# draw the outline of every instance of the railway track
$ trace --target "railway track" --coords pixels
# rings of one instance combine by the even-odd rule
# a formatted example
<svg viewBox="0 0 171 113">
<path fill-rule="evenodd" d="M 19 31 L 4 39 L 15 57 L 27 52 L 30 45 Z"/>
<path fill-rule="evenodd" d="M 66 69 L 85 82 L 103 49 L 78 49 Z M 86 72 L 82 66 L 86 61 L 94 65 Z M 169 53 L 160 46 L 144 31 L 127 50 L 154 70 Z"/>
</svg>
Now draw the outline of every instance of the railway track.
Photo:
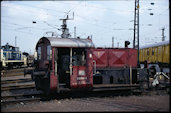
<svg viewBox="0 0 171 113">
<path fill-rule="evenodd" d="M 6 91 L 9 90 L 7 91 L 12 90 L 24 89 L 35 88 L 35 85 L 33 84 L 25 84 L 27 85 L 22 85 L 8 86 L 1 86 L 1 91 Z"/>
<path fill-rule="evenodd" d="M 33 80 L 32 82 L 31 76 L 26 76 L 28 77 L 21 76 L 24 75 L 24 70 L 23 68 L 21 69 L 3 70 L 1 72 L 2 76 L 1 77 L 1 105 L 3 105 L 11 103 L 21 103 L 31 101 L 40 101 L 42 94 L 42 93 L 36 90 L 35 91 L 35 86 Z"/>
<path fill-rule="evenodd" d="M 6 70 L 2 70 L 1 73 L 2 77 L 6 77 L 17 76 L 24 75 L 24 70 L 25 68 L 19 68 L 21 69 L 16 69 Z M 31 68 L 26 68 L 28 69 L 33 69 Z"/>
<path fill-rule="evenodd" d="M 33 82 L 32 84 L 31 75 L 30 78 L 27 78 L 23 76 L 22 77 L 21 79 L 18 75 L 17 78 L 13 79 L 11 79 L 15 77 L 16 76 L 12 76 L 10 77 L 6 76 L 6 78 L 12 78 L 10 79 L 6 79 L 2 80 L 1 78 L 1 105 L 12 103 L 20 103 L 25 104 L 22 102 L 39 101 L 43 98 L 41 97 L 46 98 L 42 96 L 44 95 L 40 93 L 36 93 L 35 94 L 36 90 L 31 93 L 30 93 L 32 89 L 35 89 L 35 86 Z M 110 88 L 107 83 L 106 85 L 94 85 L 93 90 L 94 93 L 91 92 L 90 97 L 94 95 L 96 96 L 100 93 L 98 91 L 103 91 L 104 93 L 105 96 L 107 92 L 107 91 L 111 90 L 122 91 L 126 91 L 128 94 L 130 89 L 137 89 L 138 85 L 129 85 L 125 84 L 119 85 L 110 85 Z M 69 97 L 71 96 L 72 98 L 72 94 L 68 97 L 66 93 L 66 95 L 62 94 L 57 95 L 55 94 L 56 95 L 52 98 L 58 98 L 56 99 Z M 11 94 L 9 95 L 2 95 L 2 92 L 11 92 Z M 81 96 L 80 95 L 80 93 L 74 93 L 73 95 L 77 97 Z M 14 72 L 16 71 L 13 70 L 10 72 L 13 73 L 15 75 L 19 74 Z M 85 92 L 83 95 L 82 93 L 82 97 L 87 96 Z M 143 92 L 138 92 L 138 94 L 141 94 Z M 18 91 L 20 93 L 15 93 Z M 21 70 L 17 70 L 17 71 L 21 71 L 22 69 Z M 100 92 L 101 95 L 102 92 Z M 114 95 L 116 93 L 115 91 Z M 147 92 L 146 92 L 146 93 L 150 94 Z M 28 91 L 23 91 L 26 90 Z M 105 92 L 104 90 L 105 88 Z M 18 78 L 20 79 L 17 79 Z M 125 92 L 124 93 L 125 95 Z M 57 96 L 59 97 L 56 97 Z"/>
<path fill-rule="evenodd" d="M 1 97 L 1 104 L 5 104 L 14 103 L 22 102 L 23 104 L 23 102 L 34 101 L 40 101 L 42 97 L 42 94 L 40 93 L 33 93 L 35 94 L 31 93 L 33 94 L 16 94 L 12 95 L 4 96 Z"/>
<path fill-rule="evenodd" d="M 1 81 L 1 85 L 4 84 L 17 83 L 32 82 L 31 81 L 33 80 L 29 79 L 19 79 L 15 80 L 3 80 Z"/>
</svg>

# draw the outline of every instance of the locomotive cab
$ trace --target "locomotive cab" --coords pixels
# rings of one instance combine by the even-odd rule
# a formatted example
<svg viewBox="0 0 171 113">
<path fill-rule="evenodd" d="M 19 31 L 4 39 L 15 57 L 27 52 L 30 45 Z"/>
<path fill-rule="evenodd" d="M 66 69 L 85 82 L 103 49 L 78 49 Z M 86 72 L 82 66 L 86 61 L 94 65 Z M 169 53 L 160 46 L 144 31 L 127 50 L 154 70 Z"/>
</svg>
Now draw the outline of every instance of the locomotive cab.
<svg viewBox="0 0 171 113">
<path fill-rule="evenodd" d="M 58 51 L 57 56 L 57 58 L 55 58 L 57 61 L 57 74 L 59 77 L 59 83 L 64 84 L 64 87 L 70 87 L 70 75 L 74 74 L 73 73 L 73 68 L 75 69 L 77 67 L 86 67 L 86 49 L 84 48 L 59 48 L 55 51 Z"/>
<path fill-rule="evenodd" d="M 35 69 L 32 73 L 32 78 L 35 82 L 36 88 L 42 90 L 47 93 L 54 92 L 58 92 L 63 89 L 74 89 L 87 88 L 91 88 L 93 84 L 93 67 L 93 63 L 92 54 L 90 50 L 94 45 L 90 39 L 86 39 L 66 38 L 42 37 L 38 42 L 36 46 L 37 59 L 35 61 Z"/>
</svg>

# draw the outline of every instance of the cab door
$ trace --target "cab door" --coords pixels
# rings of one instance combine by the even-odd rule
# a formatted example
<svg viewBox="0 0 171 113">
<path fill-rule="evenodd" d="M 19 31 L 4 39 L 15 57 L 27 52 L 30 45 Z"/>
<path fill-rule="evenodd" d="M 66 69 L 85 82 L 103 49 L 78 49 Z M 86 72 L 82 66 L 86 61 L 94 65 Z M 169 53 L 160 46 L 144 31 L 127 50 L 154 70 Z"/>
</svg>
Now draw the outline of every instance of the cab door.
<svg viewBox="0 0 171 113">
<path fill-rule="evenodd" d="M 57 58 L 58 54 L 58 49 L 56 48 L 52 48 L 52 70 L 50 76 L 50 88 L 51 92 L 55 92 L 55 91 L 59 92 L 59 85 L 58 81 L 57 68 L 57 62 L 58 56 Z"/>
<path fill-rule="evenodd" d="M 93 65 L 92 54 L 90 50 L 88 49 L 83 48 L 81 49 L 73 49 L 72 52 L 73 53 L 72 56 L 72 63 L 71 61 L 72 67 L 70 64 L 70 68 L 71 66 L 73 71 L 72 74 L 70 76 L 70 88 L 91 88 L 93 84 Z"/>
</svg>

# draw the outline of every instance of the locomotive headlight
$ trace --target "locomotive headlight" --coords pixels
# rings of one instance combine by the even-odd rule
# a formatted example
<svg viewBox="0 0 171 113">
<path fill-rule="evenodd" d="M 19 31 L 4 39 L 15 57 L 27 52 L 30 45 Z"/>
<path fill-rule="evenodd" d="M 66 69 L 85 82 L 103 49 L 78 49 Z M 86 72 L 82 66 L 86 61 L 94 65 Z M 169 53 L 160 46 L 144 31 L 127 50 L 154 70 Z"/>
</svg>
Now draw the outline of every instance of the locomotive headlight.
<svg viewBox="0 0 171 113">
<path fill-rule="evenodd" d="M 85 71 L 83 70 L 79 70 L 79 75 L 85 75 Z"/>
<path fill-rule="evenodd" d="M 89 58 L 92 58 L 92 54 L 89 54 Z"/>
</svg>

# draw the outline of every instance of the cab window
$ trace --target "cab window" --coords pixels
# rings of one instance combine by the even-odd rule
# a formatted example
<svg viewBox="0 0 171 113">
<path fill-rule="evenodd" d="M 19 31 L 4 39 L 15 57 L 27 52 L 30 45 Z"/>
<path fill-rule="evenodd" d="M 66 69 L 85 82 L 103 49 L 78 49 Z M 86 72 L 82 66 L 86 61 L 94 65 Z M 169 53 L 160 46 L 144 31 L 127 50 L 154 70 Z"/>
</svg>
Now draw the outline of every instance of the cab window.
<svg viewBox="0 0 171 113">
<path fill-rule="evenodd" d="M 38 47 L 38 60 L 42 59 L 41 58 L 41 47 Z"/>
<path fill-rule="evenodd" d="M 73 59 L 72 57 L 73 61 L 73 65 L 76 66 L 85 66 L 86 62 L 86 52 L 84 48 L 79 48 L 81 49 L 73 49 Z"/>
<path fill-rule="evenodd" d="M 49 44 L 47 47 L 47 60 L 50 60 L 51 58 L 51 46 Z"/>
</svg>

